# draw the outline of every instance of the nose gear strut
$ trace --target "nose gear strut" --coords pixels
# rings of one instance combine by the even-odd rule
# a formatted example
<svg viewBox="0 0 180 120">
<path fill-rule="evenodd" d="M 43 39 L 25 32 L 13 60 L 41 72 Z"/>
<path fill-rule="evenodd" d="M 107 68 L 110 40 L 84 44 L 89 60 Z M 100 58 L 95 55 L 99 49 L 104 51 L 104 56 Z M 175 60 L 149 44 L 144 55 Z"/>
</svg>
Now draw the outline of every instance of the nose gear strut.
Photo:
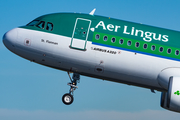
<svg viewBox="0 0 180 120">
<path fill-rule="evenodd" d="M 70 80 L 72 81 L 67 84 L 68 86 L 69 84 L 70 88 L 69 93 L 64 94 L 62 98 L 63 103 L 67 105 L 73 104 L 72 103 L 74 99 L 73 96 L 74 95 L 74 91 L 79 87 L 75 85 L 77 85 L 77 81 L 79 84 L 80 80 L 80 74 L 76 73 L 73 73 L 73 77 L 71 79 L 70 73 L 69 75 L 69 71 L 68 73 Z"/>
</svg>

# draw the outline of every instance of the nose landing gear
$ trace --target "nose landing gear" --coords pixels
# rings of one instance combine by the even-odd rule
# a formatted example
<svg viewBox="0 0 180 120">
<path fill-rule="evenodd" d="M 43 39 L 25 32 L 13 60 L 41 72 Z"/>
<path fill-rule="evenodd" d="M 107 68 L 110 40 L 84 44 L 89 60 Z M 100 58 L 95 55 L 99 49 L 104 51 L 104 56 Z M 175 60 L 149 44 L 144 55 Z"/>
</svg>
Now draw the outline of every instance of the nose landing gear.
<svg viewBox="0 0 180 120">
<path fill-rule="evenodd" d="M 66 85 L 69 85 L 70 87 L 69 93 L 64 94 L 62 98 L 62 100 L 65 105 L 69 105 L 72 104 L 73 100 L 74 100 L 73 95 L 73 93 L 76 89 L 77 88 L 79 87 L 75 85 L 77 85 L 77 81 L 79 84 L 80 80 L 80 74 L 76 73 L 73 73 L 73 75 L 72 80 L 70 75 L 69 72 L 68 73 L 69 77 L 71 81 L 71 82 Z"/>
</svg>

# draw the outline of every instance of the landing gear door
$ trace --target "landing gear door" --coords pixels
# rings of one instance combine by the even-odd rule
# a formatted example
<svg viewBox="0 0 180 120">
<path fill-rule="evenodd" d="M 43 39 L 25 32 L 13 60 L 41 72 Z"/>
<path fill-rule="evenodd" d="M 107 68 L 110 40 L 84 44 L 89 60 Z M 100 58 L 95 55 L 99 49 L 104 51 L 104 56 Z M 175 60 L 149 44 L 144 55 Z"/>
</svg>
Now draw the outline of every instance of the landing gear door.
<svg viewBox="0 0 180 120">
<path fill-rule="evenodd" d="M 88 37 L 89 31 L 89 29 L 91 25 L 91 20 L 81 18 L 77 18 L 75 24 L 72 36 L 71 43 L 70 47 L 75 49 L 82 50 L 86 50 L 86 45 Z"/>
</svg>

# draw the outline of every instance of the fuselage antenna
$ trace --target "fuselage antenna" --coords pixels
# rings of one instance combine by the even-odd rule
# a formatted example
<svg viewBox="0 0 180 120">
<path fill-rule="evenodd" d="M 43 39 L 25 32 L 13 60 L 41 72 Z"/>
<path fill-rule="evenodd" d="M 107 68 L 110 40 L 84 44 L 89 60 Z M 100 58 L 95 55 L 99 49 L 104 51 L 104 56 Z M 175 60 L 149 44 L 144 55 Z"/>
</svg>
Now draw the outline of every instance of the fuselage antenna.
<svg viewBox="0 0 180 120">
<path fill-rule="evenodd" d="M 90 15 L 94 15 L 94 14 L 96 10 L 96 8 L 95 8 L 88 14 Z"/>
</svg>

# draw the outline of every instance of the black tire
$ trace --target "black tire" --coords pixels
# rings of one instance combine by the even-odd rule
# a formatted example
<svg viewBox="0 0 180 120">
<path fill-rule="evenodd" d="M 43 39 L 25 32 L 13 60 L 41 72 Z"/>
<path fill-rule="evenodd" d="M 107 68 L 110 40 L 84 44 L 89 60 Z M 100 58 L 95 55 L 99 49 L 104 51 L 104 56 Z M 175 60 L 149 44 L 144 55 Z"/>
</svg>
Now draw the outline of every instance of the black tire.
<svg viewBox="0 0 180 120">
<path fill-rule="evenodd" d="M 74 99 L 72 95 L 68 93 L 67 93 L 65 94 L 64 94 L 62 98 L 62 102 L 66 105 L 68 105 L 72 104 L 72 103 Z"/>
</svg>

